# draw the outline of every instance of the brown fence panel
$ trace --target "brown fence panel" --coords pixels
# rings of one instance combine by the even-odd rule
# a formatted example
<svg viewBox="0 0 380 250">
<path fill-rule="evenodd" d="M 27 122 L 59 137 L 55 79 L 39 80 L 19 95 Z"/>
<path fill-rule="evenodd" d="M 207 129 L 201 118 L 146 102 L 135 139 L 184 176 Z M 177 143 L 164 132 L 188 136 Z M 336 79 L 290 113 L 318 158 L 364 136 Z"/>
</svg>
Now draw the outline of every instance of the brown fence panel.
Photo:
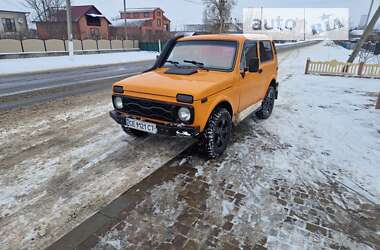
<svg viewBox="0 0 380 250">
<path fill-rule="evenodd" d="M 6 39 L 0 39 L 0 53 L 19 53 L 26 52 L 24 53 L 35 52 L 55 52 L 68 51 L 68 40 L 65 41 L 57 39 L 42 40 L 38 39 L 28 39 L 24 40 Z M 125 41 L 119 40 L 89 40 L 73 40 L 74 46 L 74 51 L 91 50 L 108 50 L 112 49 L 116 50 L 127 49 L 139 48 L 139 40 L 129 40 Z"/>
<path fill-rule="evenodd" d="M 139 40 L 134 40 L 134 48 L 139 48 Z"/>
<path fill-rule="evenodd" d="M 45 47 L 44 42 L 43 40 L 35 39 L 25 39 L 27 40 L 23 40 L 23 44 L 24 52 L 45 52 Z"/>
<path fill-rule="evenodd" d="M 111 49 L 110 45 L 110 41 L 108 40 L 98 40 L 98 49 L 101 50 L 107 50 Z"/>
<path fill-rule="evenodd" d="M 111 41 L 112 49 L 123 49 L 123 45 L 121 40 L 113 40 Z"/>
<path fill-rule="evenodd" d="M 22 47 L 21 42 L 20 40 L 10 39 L 1 39 L 0 42 L 0 53 L 18 53 L 22 52 Z"/>
<path fill-rule="evenodd" d="M 125 40 L 123 41 L 124 43 L 124 48 L 126 49 L 130 49 L 134 48 L 133 40 Z"/>
<path fill-rule="evenodd" d="M 85 40 L 81 41 L 83 42 L 83 50 L 97 50 L 97 44 L 95 40 Z"/>
<path fill-rule="evenodd" d="M 49 52 L 64 51 L 65 51 L 65 45 L 63 40 L 54 39 L 50 39 L 45 41 L 47 51 Z"/>
</svg>

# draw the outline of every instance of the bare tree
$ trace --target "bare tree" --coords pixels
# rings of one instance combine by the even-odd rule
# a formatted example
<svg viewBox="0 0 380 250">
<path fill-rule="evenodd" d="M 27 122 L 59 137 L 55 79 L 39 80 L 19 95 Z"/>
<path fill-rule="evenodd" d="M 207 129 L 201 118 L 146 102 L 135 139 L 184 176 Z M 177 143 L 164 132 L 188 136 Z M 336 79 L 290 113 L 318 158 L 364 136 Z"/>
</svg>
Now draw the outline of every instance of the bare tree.
<svg viewBox="0 0 380 250">
<path fill-rule="evenodd" d="M 219 32 L 220 33 L 225 33 L 228 29 L 227 25 L 231 17 L 231 12 L 232 8 L 236 5 L 236 0 L 203 0 L 203 5 L 204 3 L 205 8 L 203 16 L 203 21 L 208 30 L 215 33 Z"/>
<path fill-rule="evenodd" d="M 55 18 L 57 18 L 57 12 L 65 6 L 65 0 L 24 0 L 25 2 L 24 3 L 26 7 L 33 9 L 35 17 L 34 16 L 35 21 L 41 22 L 56 21 Z"/>
</svg>

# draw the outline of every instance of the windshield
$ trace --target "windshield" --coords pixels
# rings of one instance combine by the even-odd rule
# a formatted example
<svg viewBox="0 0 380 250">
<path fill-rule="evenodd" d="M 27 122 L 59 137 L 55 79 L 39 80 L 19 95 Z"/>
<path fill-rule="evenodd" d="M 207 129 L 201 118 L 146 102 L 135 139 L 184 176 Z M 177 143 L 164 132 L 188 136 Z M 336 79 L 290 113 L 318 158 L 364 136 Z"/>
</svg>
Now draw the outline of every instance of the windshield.
<svg viewBox="0 0 380 250">
<path fill-rule="evenodd" d="M 231 71 L 234 65 L 237 43 L 234 41 L 181 41 L 176 44 L 166 62 L 163 66 L 173 66 L 173 65 L 181 67 L 182 66 L 198 66 L 212 70 L 216 70 Z"/>
</svg>

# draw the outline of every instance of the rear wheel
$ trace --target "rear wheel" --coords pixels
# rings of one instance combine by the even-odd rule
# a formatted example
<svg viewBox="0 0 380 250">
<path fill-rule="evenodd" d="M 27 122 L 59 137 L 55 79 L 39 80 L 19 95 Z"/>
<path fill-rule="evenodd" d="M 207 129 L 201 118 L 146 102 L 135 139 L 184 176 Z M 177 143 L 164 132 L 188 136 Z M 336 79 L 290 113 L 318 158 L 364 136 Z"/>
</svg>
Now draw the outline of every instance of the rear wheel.
<svg viewBox="0 0 380 250">
<path fill-rule="evenodd" d="M 148 135 L 148 133 L 146 132 L 134 129 L 123 126 L 122 127 L 123 130 L 126 134 L 131 135 L 137 137 L 142 137 Z"/>
<path fill-rule="evenodd" d="M 262 103 L 262 105 L 260 109 L 256 112 L 257 117 L 261 119 L 265 119 L 269 118 L 273 110 L 276 96 L 276 91 L 274 87 L 272 86 L 270 86 L 268 90 L 267 94 Z"/>
<path fill-rule="evenodd" d="M 224 108 L 221 108 L 214 111 L 211 116 L 202 135 L 201 141 L 204 151 L 209 158 L 215 158 L 221 155 L 225 150 L 227 146 L 231 136 L 232 125 L 232 121 L 230 113 Z"/>
</svg>

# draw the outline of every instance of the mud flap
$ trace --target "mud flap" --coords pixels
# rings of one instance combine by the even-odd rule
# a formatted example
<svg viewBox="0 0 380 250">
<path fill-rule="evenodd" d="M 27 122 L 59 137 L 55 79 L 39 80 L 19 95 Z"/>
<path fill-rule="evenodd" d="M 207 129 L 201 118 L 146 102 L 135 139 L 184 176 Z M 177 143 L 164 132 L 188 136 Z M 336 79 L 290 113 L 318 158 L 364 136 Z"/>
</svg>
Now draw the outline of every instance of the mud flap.
<svg viewBox="0 0 380 250">
<path fill-rule="evenodd" d="M 277 101 L 278 97 L 278 90 L 279 82 L 276 81 L 275 84 L 275 98 Z"/>
</svg>

